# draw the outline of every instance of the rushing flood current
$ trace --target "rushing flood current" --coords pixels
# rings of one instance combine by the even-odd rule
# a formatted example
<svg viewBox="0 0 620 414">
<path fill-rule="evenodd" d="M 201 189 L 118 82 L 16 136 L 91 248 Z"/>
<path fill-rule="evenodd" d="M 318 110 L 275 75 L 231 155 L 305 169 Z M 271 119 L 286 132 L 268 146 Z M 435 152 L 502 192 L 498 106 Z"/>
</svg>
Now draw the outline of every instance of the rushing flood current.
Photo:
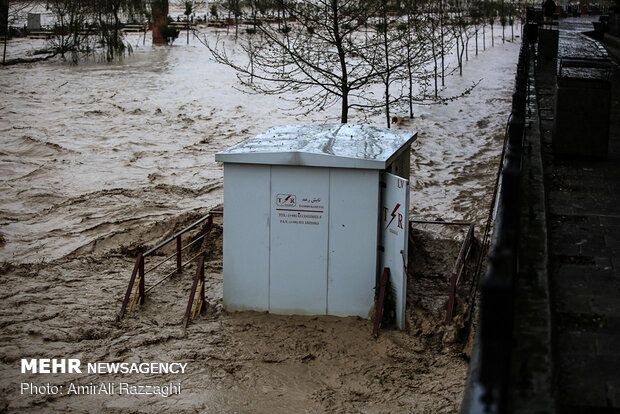
<svg viewBox="0 0 620 414">
<path fill-rule="evenodd" d="M 222 167 L 214 161 L 214 153 L 279 124 L 338 122 L 339 107 L 308 117 L 292 111 L 289 102 L 278 97 L 247 95 L 236 88 L 235 72 L 212 61 L 207 49 L 194 38 L 187 46 L 183 34 L 172 47 L 153 47 L 137 35 L 129 38 L 135 53 L 117 63 L 86 62 L 76 66 L 59 60 L 1 68 L 0 73 L 0 137 L 0 232 L 4 246 L 0 248 L 0 261 L 33 262 L 58 258 L 97 240 L 188 211 L 213 208 L 222 203 Z M 448 105 L 418 107 L 414 119 L 401 126 L 420 132 L 412 150 L 411 195 L 412 214 L 416 218 L 485 221 L 508 113 L 518 44 L 498 42 L 475 58 L 472 51 L 462 78 L 453 75 L 447 79 L 448 91 L 456 92 L 476 81 L 482 80 L 470 95 Z M 37 46 L 37 41 L 19 39 L 9 43 L 9 55 Z M 365 120 L 353 112 L 352 122 L 368 122 L 383 126 L 382 115 Z"/>
</svg>

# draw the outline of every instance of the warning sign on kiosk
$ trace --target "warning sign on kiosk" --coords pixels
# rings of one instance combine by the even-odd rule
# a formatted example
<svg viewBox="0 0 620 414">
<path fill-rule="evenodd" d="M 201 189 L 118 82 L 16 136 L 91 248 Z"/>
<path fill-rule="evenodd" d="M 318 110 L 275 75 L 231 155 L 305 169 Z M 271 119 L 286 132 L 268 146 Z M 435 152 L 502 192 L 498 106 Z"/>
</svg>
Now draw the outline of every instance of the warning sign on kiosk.
<svg viewBox="0 0 620 414">
<path fill-rule="evenodd" d="M 406 269 L 408 245 L 408 227 L 409 193 L 408 181 L 400 177 L 385 172 L 383 178 L 385 185 L 382 194 L 382 205 L 380 221 L 382 223 L 381 242 L 384 249 L 381 258 L 381 272 L 385 266 L 390 268 L 391 281 L 396 297 L 396 322 L 399 329 L 404 329 L 407 285 L 407 278 Z"/>
</svg>

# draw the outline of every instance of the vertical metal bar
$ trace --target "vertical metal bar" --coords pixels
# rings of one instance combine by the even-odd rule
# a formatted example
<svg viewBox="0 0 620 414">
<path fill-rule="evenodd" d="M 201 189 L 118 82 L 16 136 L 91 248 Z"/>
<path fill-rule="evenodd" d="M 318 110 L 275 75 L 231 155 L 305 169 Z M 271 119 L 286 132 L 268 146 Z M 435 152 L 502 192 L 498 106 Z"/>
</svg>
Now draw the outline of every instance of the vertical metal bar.
<svg viewBox="0 0 620 414">
<path fill-rule="evenodd" d="M 197 269 L 196 274 L 194 278 L 185 314 L 182 322 L 184 327 L 187 327 L 189 320 L 194 297 L 196 292 L 197 285 L 200 278 L 200 270 L 203 265 L 204 256 L 201 256 L 199 260 Z"/>
<path fill-rule="evenodd" d="M 177 273 L 182 273 L 182 260 L 181 256 L 182 252 L 182 244 L 181 235 L 178 235 L 176 239 L 177 257 Z"/>
<path fill-rule="evenodd" d="M 145 300 L 145 294 L 144 290 L 145 286 L 145 282 L 144 261 L 144 257 L 140 255 L 139 270 L 140 281 L 139 286 L 139 304 L 143 304 Z"/>
<path fill-rule="evenodd" d="M 200 294 L 201 305 L 199 310 L 199 314 L 201 314 L 205 307 L 205 290 L 206 288 L 205 281 L 204 261 L 202 257 L 200 261 L 201 269 L 201 276 L 200 274 L 201 284 L 202 288 Z"/>
<path fill-rule="evenodd" d="M 389 268 L 385 267 L 383 273 L 381 280 L 379 296 L 376 304 L 375 313 L 375 318 L 373 332 L 373 336 L 376 337 L 378 336 L 382 318 L 383 314 L 383 310 L 387 284 L 390 274 Z"/>
<path fill-rule="evenodd" d="M 129 283 L 119 314 L 117 318 L 119 321 L 124 317 L 131 293 L 139 267 L 140 267 L 140 262 L 143 260 L 142 253 L 139 253 L 136 260 Z"/>
<path fill-rule="evenodd" d="M 445 322 L 446 325 L 451 324 L 453 314 L 456 292 L 456 286 L 465 263 L 465 259 L 473 240 L 474 230 L 474 226 L 472 223 L 468 230 L 468 232 L 459 252 L 458 257 L 451 274 L 451 283 L 450 287 L 448 305 Z"/>
</svg>

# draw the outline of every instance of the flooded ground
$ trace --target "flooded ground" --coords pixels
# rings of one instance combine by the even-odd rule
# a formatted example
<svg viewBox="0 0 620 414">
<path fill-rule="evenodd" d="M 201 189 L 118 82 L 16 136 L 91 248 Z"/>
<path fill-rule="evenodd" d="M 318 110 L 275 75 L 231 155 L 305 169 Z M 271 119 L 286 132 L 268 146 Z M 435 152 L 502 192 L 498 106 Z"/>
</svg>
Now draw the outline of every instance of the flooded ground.
<svg viewBox="0 0 620 414">
<path fill-rule="evenodd" d="M 180 327 L 193 269 L 155 289 L 144 307 L 119 323 L 115 319 L 138 249 L 149 247 L 222 203 L 222 166 L 214 162 L 214 153 L 276 125 L 338 121 L 338 107 L 313 116 L 300 116 L 283 98 L 245 95 L 236 88 L 234 72 L 211 61 L 206 49 L 194 39 L 187 46 L 182 35 L 173 47 L 154 48 L 137 36 L 130 38 L 136 52 L 119 63 L 88 62 L 75 66 L 59 61 L 0 68 L 0 139 L 0 263 L 2 309 L 0 316 L 0 410 L 44 412 L 183 412 L 455 412 L 459 407 L 467 364 L 459 349 L 428 338 L 437 336 L 437 325 L 413 308 L 409 312 L 411 332 L 386 331 L 377 341 L 370 338 L 371 322 L 355 318 L 291 317 L 252 313 L 228 314 L 221 310 L 221 258 L 215 249 L 207 264 L 209 311 L 184 331 Z M 423 219 L 466 220 L 481 224 L 486 220 L 510 102 L 519 44 L 496 40 L 496 46 L 466 62 L 464 76 L 446 79 L 452 92 L 482 80 L 469 96 L 445 106 L 416 107 L 416 116 L 401 126 L 420 132 L 412 151 L 411 197 L 412 217 Z M 19 358 L 74 357 L 87 361 L 187 361 L 189 373 L 179 376 L 65 375 L 44 380 L 57 384 L 122 381 L 141 383 L 182 382 L 183 392 L 170 398 L 134 396 L 112 398 L 100 395 L 19 395 L 20 381 L 42 382 L 40 376 L 19 374 Z M 16 55 L 34 46 L 34 42 L 22 39 L 9 43 L 9 54 Z M 216 230 L 211 241 L 215 247 L 222 241 Z M 383 125 L 382 116 L 364 121 Z M 355 112 L 352 121 L 363 121 Z"/>
</svg>

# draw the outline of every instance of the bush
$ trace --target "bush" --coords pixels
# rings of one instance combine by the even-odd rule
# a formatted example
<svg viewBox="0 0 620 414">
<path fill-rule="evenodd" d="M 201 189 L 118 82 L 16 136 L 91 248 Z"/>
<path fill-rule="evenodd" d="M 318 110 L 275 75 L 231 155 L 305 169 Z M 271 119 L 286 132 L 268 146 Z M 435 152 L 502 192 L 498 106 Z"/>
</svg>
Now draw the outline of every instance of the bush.
<svg viewBox="0 0 620 414">
<path fill-rule="evenodd" d="M 169 44 L 173 43 L 178 37 L 179 35 L 179 30 L 173 27 L 166 25 L 160 27 L 160 31 L 161 35 L 166 41 Z"/>
</svg>

